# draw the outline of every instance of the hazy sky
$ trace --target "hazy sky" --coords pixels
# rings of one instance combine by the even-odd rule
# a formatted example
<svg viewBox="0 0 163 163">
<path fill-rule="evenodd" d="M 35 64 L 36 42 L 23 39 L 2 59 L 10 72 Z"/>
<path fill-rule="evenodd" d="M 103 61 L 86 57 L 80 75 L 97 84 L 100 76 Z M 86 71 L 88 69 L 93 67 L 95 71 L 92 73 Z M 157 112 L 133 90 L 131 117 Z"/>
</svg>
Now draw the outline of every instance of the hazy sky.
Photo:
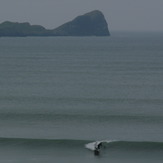
<svg viewBox="0 0 163 163">
<path fill-rule="evenodd" d="M 42 25 L 47 28 L 50 29 L 54 28 L 66 22 L 71 20 L 77 16 L 93 10 L 97 9 L 103 12 L 108 23 L 109 29 L 113 31 L 116 30 L 131 30 L 154 31 L 163 31 L 163 0 L 0 0 L 0 23 L 7 20 L 16 22 L 30 22 L 31 24 L 35 24 Z"/>
</svg>

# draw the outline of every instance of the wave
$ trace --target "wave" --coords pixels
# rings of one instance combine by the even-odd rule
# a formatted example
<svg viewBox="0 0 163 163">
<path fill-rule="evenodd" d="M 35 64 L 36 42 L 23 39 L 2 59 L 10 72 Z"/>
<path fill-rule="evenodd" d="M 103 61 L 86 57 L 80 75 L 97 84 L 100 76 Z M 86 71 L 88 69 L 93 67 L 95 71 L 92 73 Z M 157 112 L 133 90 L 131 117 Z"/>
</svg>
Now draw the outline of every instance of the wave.
<svg viewBox="0 0 163 163">
<path fill-rule="evenodd" d="M 66 121 L 87 122 L 95 122 L 93 123 L 102 122 L 116 122 L 116 123 L 124 121 L 129 122 L 127 121 L 134 122 L 153 123 L 163 123 L 163 116 L 161 115 L 156 116 L 154 115 L 132 115 L 109 115 L 100 113 L 94 114 L 84 114 L 76 113 L 70 114 L 72 113 L 67 114 L 63 113 L 62 114 L 58 114 L 50 113 L 52 114 L 46 113 L 1 113 L 0 116 L 0 121 L 6 120 L 13 121 L 21 121 L 21 120 L 25 121 L 29 121 L 29 120 L 37 122 L 38 121 L 46 121 L 50 122 L 57 121 Z"/>
<path fill-rule="evenodd" d="M 3 146 L 9 145 L 14 146 L 28 146 L 39 147 L 37 146 L 42 147 L 40 146 L 45 147 L 49 146 L 54 147 L 81 147 L 85 145 L 83 144 L 90 142 L 89 140 L 83 140 L 67 139 L 42 139 L 26 138 L 6 138 L 1 137 L 0 140 L 0 144 L 1 148 Z"/>
<path fill-rule="evenodd" d="M 60 97 L 56 98 L 49 96 L 0 96 L 0 100 L 5 101 L 16 101 L 21 102 L 19 101 L 28 102 L 41 102 L 43 100 L 48 102 L 51 101 L 55 101 L 55 103 L 64 103 L 68 104 L 73 102 L 74 103 L 108 103 L 125 103 L 138 104 L 136 103 L 143 104 L 163 104 L 163 99 L 158 98 L 152 99 L 142 98 L 102 98 L 98 97 L 92 98 L 80 97 Z"/>
<path fill-rule="evenodd" d="M 145 141 L 114 141 L 110 143 L 106 146 L 110 149 L 118 149 L 122 150 L 120 149 L 127 150 L 163 150 L 163 142 L 159 142 Z"/>
<path fill-rule="evenodd" d="M 0 147 L 8 146 L 15 147 L 23 146 L 25 147 L 38 148 L 36 147 L 43 148 L 47 147 L 56 148 L 87 148 L 93 150 L 91 146 L 97 141 L 91 140 L 85 140 L 67 139 L 42 139 L 24 138 L 0 138 Z M 112 150 L 144 150 L 142 151 L 151 150 L 156 150 L 163 151 L 163 142 L 144 141 L 126 141 L 110 140 L 106 140 L 104 141 L 100 141 L 104 143 L 103 146 L 104 144 L 105 149 Z"/>
</svg>

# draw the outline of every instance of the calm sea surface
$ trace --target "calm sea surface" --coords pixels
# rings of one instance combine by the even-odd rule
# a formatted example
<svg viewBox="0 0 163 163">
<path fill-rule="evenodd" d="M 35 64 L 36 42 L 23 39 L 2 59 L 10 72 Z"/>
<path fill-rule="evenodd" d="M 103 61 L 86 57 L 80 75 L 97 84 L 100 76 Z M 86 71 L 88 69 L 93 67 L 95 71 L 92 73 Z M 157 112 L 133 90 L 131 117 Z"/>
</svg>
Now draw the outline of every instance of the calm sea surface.
<svg viewBox="0 0 163 163">
<path fill-rule="evenodd" d="M 50 163 L 54 162 L 63 163 L 96 163 L 100 162 L 105 163 L 163 163 L 163 34 L 155 33 L 151 34 L 137 33 L 117 33 L 109 37 L 36 37 L 14 38 L 0 38 L 0 162 L 5 163 Z M 114 140 L 106 145 L 105 149 L 102 148 L 100 157 L 94 156 L 93 152 L 85 148 L 85 144 L 92 142 L 98 140 Z"/>
</svg>

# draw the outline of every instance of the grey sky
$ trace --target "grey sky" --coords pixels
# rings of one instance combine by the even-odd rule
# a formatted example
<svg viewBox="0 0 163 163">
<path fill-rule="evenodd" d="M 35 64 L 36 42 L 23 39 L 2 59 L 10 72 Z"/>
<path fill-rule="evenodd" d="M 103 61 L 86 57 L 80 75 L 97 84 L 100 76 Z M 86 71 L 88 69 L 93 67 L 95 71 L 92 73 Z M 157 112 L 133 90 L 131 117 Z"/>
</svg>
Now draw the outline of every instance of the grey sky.
<svg viewBox="0 0 163 163">
<path fill-rule="evenodd" d="M 97 9 L 103 12 L 108 23 L 109 29 L 113 31 L 116 30 L 131 30 L 154 31 L 163 31 L 163 0 L 0 0 L 0 23 L 7 20 L 12 21 L 25 22 L 29 22 L 32 24 L 38 24 L 50 29 L 54 28 L 66 22 L 71 20 L 77 16 L 93 10 Z"/>
</svg>

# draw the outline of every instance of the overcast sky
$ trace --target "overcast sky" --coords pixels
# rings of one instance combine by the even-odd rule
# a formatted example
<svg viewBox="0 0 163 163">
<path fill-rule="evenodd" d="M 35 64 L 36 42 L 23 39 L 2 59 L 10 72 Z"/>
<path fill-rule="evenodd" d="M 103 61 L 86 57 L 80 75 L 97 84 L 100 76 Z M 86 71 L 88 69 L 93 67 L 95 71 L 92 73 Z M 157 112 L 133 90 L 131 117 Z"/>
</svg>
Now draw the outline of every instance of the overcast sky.
<svg viewBox="0 0 163 163">
<path fill-rule="evenodd" d="M 30 22 L 31 24 L 35 24 L 42 25 L 48 29 L 52 29 L 64 23 L 73 19 L 77 16 L 93 10 L 97 9 L 103 12 L 108 23 L 109 29 L 113 31 L 118 30 L 130 30 L 135 31 L 133 30 L 152 31 L 163 31 L 163 0 L 0 0 L 0 23 L 7 20 L 17 22 Z"/>
</svg>

